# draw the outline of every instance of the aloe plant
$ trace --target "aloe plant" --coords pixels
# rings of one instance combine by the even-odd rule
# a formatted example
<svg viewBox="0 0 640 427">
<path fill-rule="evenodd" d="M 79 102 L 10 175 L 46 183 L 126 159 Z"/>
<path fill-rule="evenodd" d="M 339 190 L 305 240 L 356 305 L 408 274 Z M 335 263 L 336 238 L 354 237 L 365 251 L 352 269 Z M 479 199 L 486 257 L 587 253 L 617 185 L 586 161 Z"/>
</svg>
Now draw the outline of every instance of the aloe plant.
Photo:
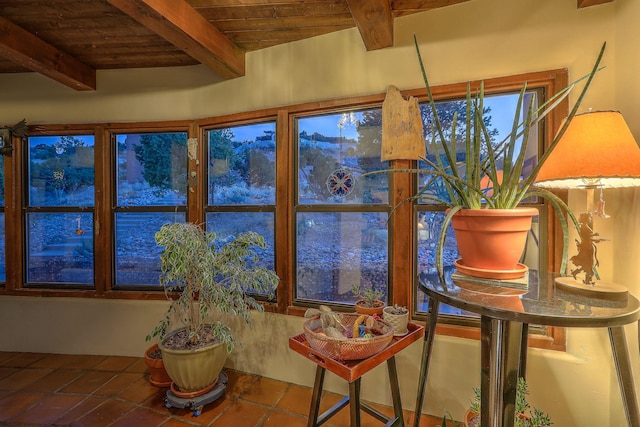
<svg viewBox="0 0 640 427">
<path fill-rule="evenodd" d="M 466 119 L 459 125 L 457 111 L 453 117 L 451 131 L 445 135 L 428 80 L 417 39 L 414 35 L 414 43 L 433 118 L 434 129 L 430 146 L 434 149 L 435 160 L 422 158 L 429 168 L 385 170 L 370 173 L 399 172 L 422 174 L 430 177 L 426 184 L 413 196 L 406 199 L 402 203 L 419 199 L 436 202 L 450 207 L 443 221 L 436 253 L 436 264 L 439 274 L 443 275 L 442 254 L 447 228 L 454 214 L 462 209 L 513 209 L 526 199 L 532 197 L 540 197 L 550 202 L 559 219 L 563 230 L 563 252 L 561 272 L 566 270 L 568 247 L 568 223 L 564 215 L 565 212 L 577 228 L 578 221 L 563 200 L 546 189 L 535 187 L 534 180 L 539 170 L 566 130 L 579 108 L 595 76 L 600 69 L 600 63 L 606 47 L 604 43 L 590 73 L 571 83 L 537 108 L 533 96 L 527 105 L 525 94 L 527 90 L 526 82 L 521 88 L 515 110 L 510 133 L 494 146 L 483 117 L 485 95 L 483 82 L 475 93 L 467 83 L 466 100 Z M 529 175 L 523 178 L 523 170 L 530 129 L 536 126 L 567 97 L 579 83 L 584 83 L 576 102 L 547 149 Z M 464 141 L 465 157 L 464 165 L 458 165 L 456 147 L 461 134 Z M 429 187 L 440 178 L 447 198 L 429 193 Z M 520 118 L 523 111 L 527 111 L 524 120 Z M 499 164 L 500 157 L 504 163 Z"/>
</svg>

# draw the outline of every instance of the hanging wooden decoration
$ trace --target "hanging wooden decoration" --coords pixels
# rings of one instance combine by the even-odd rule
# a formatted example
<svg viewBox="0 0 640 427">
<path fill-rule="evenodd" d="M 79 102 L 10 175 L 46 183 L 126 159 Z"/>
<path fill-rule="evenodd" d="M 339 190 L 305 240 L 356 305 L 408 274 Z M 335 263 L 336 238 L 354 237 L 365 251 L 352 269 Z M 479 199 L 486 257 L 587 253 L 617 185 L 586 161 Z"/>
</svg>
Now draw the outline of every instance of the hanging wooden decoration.
<svg viewBox="0 0 640 427">
<path fill-rule="evenodd" d="M 382 108 L 382 147 L 381 160 L 413 159 L 417 160 L 425 156 L 425 142 L 423 134 L 422 120 L 417 98 L 411 97 L 406 101 L 397 87 L 390 84 Z"/>
</svg>

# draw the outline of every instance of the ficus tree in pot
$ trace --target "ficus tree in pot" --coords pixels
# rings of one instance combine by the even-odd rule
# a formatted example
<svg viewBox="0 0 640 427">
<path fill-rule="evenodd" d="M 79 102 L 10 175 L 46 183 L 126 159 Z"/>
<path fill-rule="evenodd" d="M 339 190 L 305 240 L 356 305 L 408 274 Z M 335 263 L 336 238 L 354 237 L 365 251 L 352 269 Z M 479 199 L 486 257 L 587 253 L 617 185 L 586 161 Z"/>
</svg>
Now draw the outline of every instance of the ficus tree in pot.
<svg viewBox="0 0 640 427">
<path fill-rule="evenodd" d="M 228 325 L 224 323 L 225 316 L 241 317 L 247 324 L 251 324 L 251 310 L 263 311 L 263 306 L 253 297 L 257 294 L 266 295 L 271 298 L 279 281 L 278 276 L 272 270 L 260 265 L 258 251 L 267 247 L 264 238 L 255 232 L 241 233 L 228 242 L 221 242 L 213 232 L 206 232 L 201 226 L 191 223 L 164 224 L 155 236 L 156 243 L 162 247 L 160 280 L 171 302 L 165 316 L 147 338 L 161 336 L 160 346 L 168 374 L 181 391 L 194 392 L 214 384 L 228 353 L 232 350 L 237 341 Z M 195 378 L 181 378 L 187 369 L 180 364 L 190 358 L 204 367 L 206 374 L 194 374 Z M 207 354 L 215 348 L 216 357 Z"/>
</svg>

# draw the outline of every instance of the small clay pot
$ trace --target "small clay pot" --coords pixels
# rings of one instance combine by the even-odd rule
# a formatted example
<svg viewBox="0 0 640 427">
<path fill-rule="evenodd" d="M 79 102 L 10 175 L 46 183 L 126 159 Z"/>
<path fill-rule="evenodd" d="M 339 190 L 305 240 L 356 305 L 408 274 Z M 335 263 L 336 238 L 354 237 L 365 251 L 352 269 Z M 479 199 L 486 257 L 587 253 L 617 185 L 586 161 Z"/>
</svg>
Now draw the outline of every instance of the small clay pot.
<svg viewBox="0 0 640 427">
<path fill-rule="evenodd" d="M 145 362 L 149 369 L 150 377 L 149 377 L 151 384 L 157 387 L 163 388 L 171 386 L 172 381 L 168 375 L 165 369 L 161 353 L 157 343 L 145 350 L 144 358 Z M 159 353 L 160 357 L 155 356 Z"/>
<path fill-rule="evenodd" d="M 377 314 L 378 316 L 382 316 L 383 310 L 385 306 L 384 302 L 380 300 L 374 300 L 373 307 L 369 307 L 365 304 L 364 300 L 358 300 L 355 304 L 355 309 L 357 313 L 371 315 Z"/>
</svg>

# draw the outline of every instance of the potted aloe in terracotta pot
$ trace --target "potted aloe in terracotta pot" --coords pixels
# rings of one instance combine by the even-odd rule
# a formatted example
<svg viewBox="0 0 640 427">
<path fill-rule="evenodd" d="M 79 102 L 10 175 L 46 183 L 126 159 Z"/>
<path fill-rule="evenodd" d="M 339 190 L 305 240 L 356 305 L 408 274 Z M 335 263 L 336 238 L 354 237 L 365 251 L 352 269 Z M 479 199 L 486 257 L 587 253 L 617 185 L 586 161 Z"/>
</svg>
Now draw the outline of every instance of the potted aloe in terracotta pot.
<svg viewBox="0 0 640 427">
<path fill-rule="evenodd" d="M 470 275 L 488 278 L 514 278 L 523 276 L 525 271 L 519 263 L 533 218 L 538 209 L 520 206 L 522 202 L 535 197 L 546 199 L 556 212 L 564 232 L 563 264 L 561 271 L 565 271 L 568 244 L 566 212 L 577 227 L 577 220 L 563 200 L 548 190 L 533 185 L 537 173 L 566 130 L 577 111 L 599 67 L 605 46 L 603 46 L 591 72 L 586 76 L 570 84 L 540 106 L 528 92 L 526 83 L 521 89 L 516 105 L 510 133 L 501 141 L 494 141 L 484 118 L 484 86 L 481 82 L 476 90 L 467 85 L 465 117 L 458 122 L 457 112 L 453 117 L 451 128 L 443 129 L 436 104 L 431 91 L 416 38 L 414 38 L 418 58 L 428 98 L 427 112 L 431 117 L 431 129 L 426 138 L 427 156 L 421 159 L 428 167 L 417 169 L 395 169 L 371 173 L 401 172 L 422 174 L 428 177 L 427 183 L 418 191 L 416 196 L 406 199 L 438 203 L 448 207 L 441 229 L 436 251 L 436 264 L 439 274 L 443 275 L 442 253 L 449 223 L 454 230 L 461 259 L 455 262 L 457 268 Z M 525 174 L 526 149 L 532 130 L 560 104 L 578 84 L 584 84 L 570 113 L 545 151 L 531 170 Z M 442 192 L 433 192 L 433 185 L 440 185 Z M 505 271 L 511 277 L 504 277 Z"/>
<path fill-rule="evenodd" d="M 231 329 L 224 321 L 229 316 L 239 317 L 249 324 L 252 309 L 263 311 L 263 306 L 252 296 L 258 294 L 272 296 L 279 281 L 275 272 L 259 264 L 257 249 L 267 247 L 264 238 L 255 232 L 247 232 L 226 243 L 218 240 L 215 233 L 204 231 L 200 226 L 190 223 L 164 224 L 155 236 L 156 243 L 162 247 L 160 283 L 164 286 L 171 301 L 165 317 L 148 337 L 161 336 L 159 346 L 167 373 L 173 382 L 172 389 L 179 397 L 186 396 L 190 397 L 205 393 L 213 387 L 229 353 L 236 342 Z"/>
</svg>

